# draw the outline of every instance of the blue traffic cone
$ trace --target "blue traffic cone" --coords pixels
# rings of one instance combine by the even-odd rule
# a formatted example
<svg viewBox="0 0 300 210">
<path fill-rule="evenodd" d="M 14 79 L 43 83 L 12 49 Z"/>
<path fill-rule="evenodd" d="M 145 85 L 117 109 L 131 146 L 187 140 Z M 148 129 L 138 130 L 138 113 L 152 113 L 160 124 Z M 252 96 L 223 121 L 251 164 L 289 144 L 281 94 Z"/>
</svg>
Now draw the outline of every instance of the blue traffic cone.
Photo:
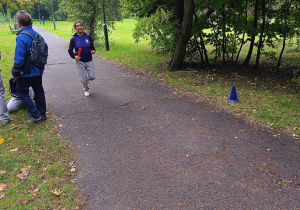
<svg viewBox="0 0 300 210">
<path fill-rule="evenodd" d="M 240 101 L 239 100 L 237 97 L 236 90 L 235 86 L 232 86 L 232 88 L 230 96 L 228 100 L 228 102 L 232 103 L 236 103 Z"/>
</svg>

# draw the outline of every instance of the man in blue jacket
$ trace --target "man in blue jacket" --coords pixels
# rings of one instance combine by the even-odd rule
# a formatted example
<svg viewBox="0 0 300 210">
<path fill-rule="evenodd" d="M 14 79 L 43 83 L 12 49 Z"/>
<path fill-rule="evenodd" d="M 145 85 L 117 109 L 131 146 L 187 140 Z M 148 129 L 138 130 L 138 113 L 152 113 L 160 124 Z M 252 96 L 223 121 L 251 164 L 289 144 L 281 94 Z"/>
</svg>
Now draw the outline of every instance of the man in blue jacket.
<svg viewBox="0 0 300 210">
<path fill-rule="evenodd" d="M 36 33 L 32 28 L 32 20 L 30 15 L 26 11 L 22 10 L 17 13 L 16 20 L 17 24 L 20 30 L 17 34 L 16 45 L 15 52 L 14 65 L 12 69 L 12 75 L 15 80 L 16 78 L 16 89 L 20 99 L 26 107 L 31 117 L 26 123 L 35 123 L 47 119 L 46 114 L 46 103 L 44 91 L 42 83 L 42 77 L 45 67 L 44 65 L 39 67 L 34 65 L 30 62 L 28 57 L 30 48 L 32 43 L 32 38 L 25 34 L 21 34 L 22 31 L 28 31 L 35 37 Z M 35 94 L 35 105 L 29 95 L 29 87 L 31 86 Z"/>
</svg>

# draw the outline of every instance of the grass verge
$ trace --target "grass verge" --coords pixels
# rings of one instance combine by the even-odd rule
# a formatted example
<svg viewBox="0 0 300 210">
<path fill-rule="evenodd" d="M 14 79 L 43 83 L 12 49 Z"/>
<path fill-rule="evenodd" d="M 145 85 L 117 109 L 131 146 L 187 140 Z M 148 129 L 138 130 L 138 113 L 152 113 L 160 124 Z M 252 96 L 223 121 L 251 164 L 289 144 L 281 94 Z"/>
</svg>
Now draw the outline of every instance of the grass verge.
<svg viewBox="0 0 300 210">
<path fill-rule="evenodd" d="M 47 111 L 48 120 L 41 123 L 31 125 L 25 124 L 29 117 L 27 110 L 23 109 L 15 113 L 10 114 L 11 119 L 11 123 L 7 125 L 0 125 L 0 209 L 83 209 L 85 205 L 84 201 L 75 185 L 73 168 L 74 158 L 72 154 L 70 144 L 62 139 L 58 132 L 58 120 L 51 114 L 51 110 Z M 11 97 L 8 92 L 8 80 L 11 76 L 11 70 L 13 63 L 16 35 L 11 33 L 8 23 L 1 22 L 2 29 L 0 33 L 1 44 L 0 49 L 2 57 L 0 61 L 0 68 L 6 91 L 6 96 L 7 102 Z"/>
</svg>

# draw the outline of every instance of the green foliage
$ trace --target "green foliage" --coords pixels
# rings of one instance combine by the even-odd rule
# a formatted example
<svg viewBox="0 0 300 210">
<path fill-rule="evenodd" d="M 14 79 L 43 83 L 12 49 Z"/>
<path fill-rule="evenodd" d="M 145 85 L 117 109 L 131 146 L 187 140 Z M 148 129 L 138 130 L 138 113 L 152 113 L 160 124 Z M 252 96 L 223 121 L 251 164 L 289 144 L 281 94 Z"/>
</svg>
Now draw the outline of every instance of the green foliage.
<svg viewBox="0 0 300 210">
<path fill-rule="evenodd" d="M 68 14 L 70 20 L 73 21 L 81 20 L 85 24 L 85 29 L 89 32 L 93 39 L 97 42 L 99 41 L 101 37 L 104 37 L 103 28 L 103 3 L 105 7 L 106 23 L 109 28 L 113 28 L 114 22 L 116 20 L 121 20 L 121 15 L 119 11 L 119 0 L 103 1 L 105 0 L 85 0 L 81 1 L 73 0 L 63 0 L 66 1 L 66 6 Z"/>
<path fill-rule="evenodd" d="M 159 10 L 148 18 L 139 19 L 136 25 L 136 27 L 133 33 L 133 36 L 137 43 L 138 43 L 141 38 L 149 39 L 150 37 L 150 44 L 152 48 L 158 51 L 162 50 L 164 51 L 171 52 L 174 50 L 175 42 L 177 35 L 179 31 L 178 28 L 175 23 L 173 23 L 169 22 L 169 21 L 171 14 L 163 10 Z"/>
<path fill-rule="evenodd" d="M 254 35 L 254 48 L 253 52 L 257 52 L 258 40 L 259 36 L 262 32 L 262 28 L 263 18 L 261 1 L 258 7 L 258 18 L 257 23 L 254 23 L 254 9 L 255 1 L 231 0 L 218 0 L 206 1 L 194 0 L 195 8 L 194 20 L 191 39 L 188 43 L 186 57 L 190 60 L 200 60 L 199 57 L 202 57 L 205 48 L 213 47 L 213 50 L 209 53 L 216 59 L 220 58 L 225 54 L 225 61 L 229 61 L 233 62 L 239 58 L 240 49 L 244 48 L 249 50 L 248 43 Z M 171 54 L 174 49 L 163 45 L 171 38 L 174 47 L 177 40 L 176 38 L 181 30 L 186 30 L 179 25 L 178 30 L 171 30 L 170 27 L 176 26 L 174 14 L 176 13 L 173 3 L 177 1 L 124 0 L 122 1 L 127 16 L 134 16 L 143 17 L 144 19 L 140 20 L 134 33 L 134 37 L 138 40 L 139 37 L 149 37 L 152 48 L 170 50 Z M 265 56 L 273 61 L 278 58 L 281 50 L 285 53 L 285 49 L 282 41 L 287 42 L 300 34 L 300 16 L 299 14 L 300 0 L 295 1 L 267 1 L 266 8 L 266 16 L 265 29 L 263 33 L 260 57 Z M 160 21 L 155 19 L 161 11 L 167 11 L 169 17 Z M 165 27 L 168 33 L 157 33 L 156 27 L 161 31 Z M 284 36 L 287 40 L 283 40 Z M 203 38 L 203 43 L 200 38 Z M 155 29 L 153 26 L 155 22 Z"/>
</svg>

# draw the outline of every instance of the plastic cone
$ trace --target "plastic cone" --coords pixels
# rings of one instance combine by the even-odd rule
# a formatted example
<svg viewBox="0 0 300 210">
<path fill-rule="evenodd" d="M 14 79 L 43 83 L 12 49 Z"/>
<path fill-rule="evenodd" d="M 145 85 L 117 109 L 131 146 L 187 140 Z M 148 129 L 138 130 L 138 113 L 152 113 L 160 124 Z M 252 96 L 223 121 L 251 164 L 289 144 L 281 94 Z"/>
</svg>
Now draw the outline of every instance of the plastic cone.
<svg viewBox="0 0 300 210">
<path fill-rule="evenodd" d="M 235 86 L 232 86 L 232 88 L 230 96 L 228 100 L 228 102 L 232 103 L 236 103 L 240 101 L 239 100 L 237 97 L 236 90 Z"/>
</svg>

